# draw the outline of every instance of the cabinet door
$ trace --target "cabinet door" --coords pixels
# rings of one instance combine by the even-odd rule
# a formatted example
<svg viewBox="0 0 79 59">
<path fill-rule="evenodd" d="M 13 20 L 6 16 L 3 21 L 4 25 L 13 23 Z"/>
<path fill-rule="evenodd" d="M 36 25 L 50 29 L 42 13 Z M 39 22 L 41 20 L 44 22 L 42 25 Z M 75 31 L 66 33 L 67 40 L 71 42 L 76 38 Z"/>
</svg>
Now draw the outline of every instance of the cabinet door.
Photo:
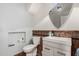
<svg viewBox="0 0 79 59">
<path fill-rule="evenodd" d="M 47 45 L 43 45 L 43 53 L 42 51 L 43 56 L 53 56 L 53 48 Z"/>
<path fill-rule="evenodd" d="M 66 52 L 58 49 L 56 48 L 54 48 L 54 56 L 66 56 Z"/>
<path fill-rule="evenodd" d="M 55 48 L 53 49 L 54 53 L 54 56 L 71 56 L 71 55 L 70 51 L 63 50 L 61 49 Z"/>
</svg>

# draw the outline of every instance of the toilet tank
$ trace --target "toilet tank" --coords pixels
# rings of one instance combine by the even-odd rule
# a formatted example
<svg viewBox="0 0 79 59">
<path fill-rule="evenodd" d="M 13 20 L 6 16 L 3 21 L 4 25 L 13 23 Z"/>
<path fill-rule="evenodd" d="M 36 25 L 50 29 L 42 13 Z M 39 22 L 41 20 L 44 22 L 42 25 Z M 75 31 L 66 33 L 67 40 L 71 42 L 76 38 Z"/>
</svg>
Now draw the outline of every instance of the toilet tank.
<svg viewBox="0 0 79 59">
<path fill-rule="evenodd" d="M 40 37 L 36 36 L 34 36 L 33 39 L 33 43 L 37 45 L 40 43 Z"/>
</svg>

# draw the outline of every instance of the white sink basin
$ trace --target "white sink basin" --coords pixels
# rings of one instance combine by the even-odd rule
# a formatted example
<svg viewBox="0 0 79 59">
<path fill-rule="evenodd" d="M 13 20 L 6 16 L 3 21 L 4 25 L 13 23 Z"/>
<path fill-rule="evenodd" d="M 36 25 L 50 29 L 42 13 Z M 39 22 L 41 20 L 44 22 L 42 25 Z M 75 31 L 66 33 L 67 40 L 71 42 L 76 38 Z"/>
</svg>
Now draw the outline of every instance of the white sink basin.
<svg viewBox="0 0 79 59">
<path fill-rule="evenodd" d="M 24 52 L 27 53 L 31 52 L 35 47 L 36 49 L 36 45 L 30 44 L 32 45 L 28 45 L 23 48 Z"/>
</svg>

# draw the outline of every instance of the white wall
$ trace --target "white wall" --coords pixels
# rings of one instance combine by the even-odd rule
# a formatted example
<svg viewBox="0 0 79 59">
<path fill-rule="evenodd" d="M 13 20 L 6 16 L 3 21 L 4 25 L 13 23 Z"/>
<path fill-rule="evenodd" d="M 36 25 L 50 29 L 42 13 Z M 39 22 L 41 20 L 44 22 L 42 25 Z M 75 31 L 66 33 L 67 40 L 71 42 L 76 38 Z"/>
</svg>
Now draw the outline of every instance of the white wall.
<svg viewBox="0 0 79 59">
<path fill-rule="evenodd" d="M 48 30 L 51 29 L 49 30 L 56 29 L 56 28 L 52 23 L 49 17 L 50 16 L 46 16 L 43 20 L 33 27 L 34 30 Z"/>
<path fill-rule="evenodd" d="M 51 9 L 57 4 L 53 3 L 33 3 L 29 9 L 29 11 L 32 15 L 34 18 L 33 22 L 34 20 L 34 25 L 36 25 L 44 19 L 48 14 L 50 9 Z"/>
<path fill-rule="evenodd" d="M 25 31 L 26 33 L 26 42 L 27 44 L 32 35 L 32 21 L 31 23 L 32 19 L 30 18 L 32 18 L 29 14 L 29 13 L 25 11 L 27 11 L 25 5 L 26 4 L 0 4 L 0 55 L 9 55 L 8 51 L 9 53 L 10 51 L 8 49 L 8 32 L 13 31 Z"/>
<path fill-rule="evenodd" d="M 63 30 L 61 29 L 70 30 L 79 30 L 79 7 L 74 7 L 71 14 L 64 25 L 62 25 L 60 29 Z"/>
<path fill-rule="evenodd" d="M 41 20 L 43 21 L 40 22 L 36 25 L 35 25 L 33 29 L 40 30 L 52 30 L 50 29 L 55 30 L 79 30 L 79 4 L 74 5 L 76 4 L 74 4 L 71 12 L 67 19 L 67 21 L 58 29 L 55 27 L 54 26 L 50 20 L 48 16 Z M 63 21 L 63 18 L 62 19 Z M 65 22 L 65 19 L 64 20 Z"/>
</svg>

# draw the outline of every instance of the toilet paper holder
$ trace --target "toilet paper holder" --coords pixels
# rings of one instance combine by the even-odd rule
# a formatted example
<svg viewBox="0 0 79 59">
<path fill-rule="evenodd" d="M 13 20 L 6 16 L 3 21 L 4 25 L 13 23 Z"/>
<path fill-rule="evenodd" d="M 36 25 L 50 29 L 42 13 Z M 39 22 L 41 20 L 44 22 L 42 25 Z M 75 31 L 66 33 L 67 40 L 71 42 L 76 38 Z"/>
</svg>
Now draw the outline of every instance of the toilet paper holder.
<svg viewBox="0 0 79 59">
<path fill-rule="evenodd" d="M 8 48 L 9 47 L 15 46 L 15 44 L 8 44 Z"/>
</svg>

